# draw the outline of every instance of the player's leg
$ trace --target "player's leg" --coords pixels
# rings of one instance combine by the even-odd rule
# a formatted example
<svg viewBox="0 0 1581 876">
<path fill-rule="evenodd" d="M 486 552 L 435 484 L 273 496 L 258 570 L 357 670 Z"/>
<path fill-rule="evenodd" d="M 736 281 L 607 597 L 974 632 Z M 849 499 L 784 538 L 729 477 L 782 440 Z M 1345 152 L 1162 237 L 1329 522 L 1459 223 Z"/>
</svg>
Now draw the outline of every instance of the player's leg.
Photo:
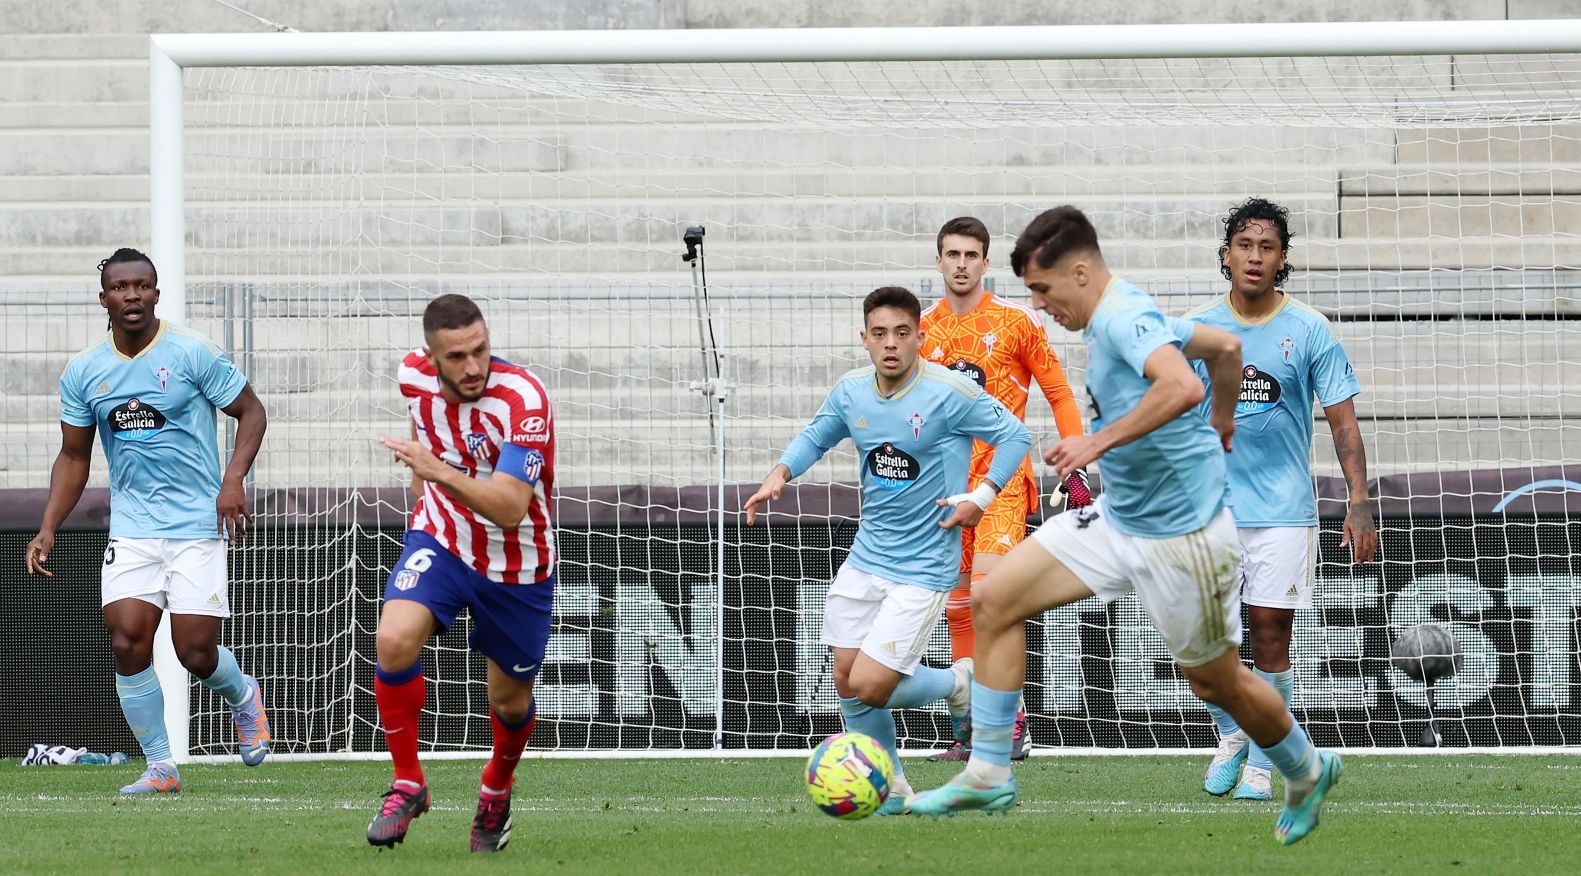
<svg viewBox="0 0 1581 876">
<path fill-rule="evenodd" d="M 536 709 L 532 693 L 534 682 L 532 678 L 520 679 L 491 657 L 488 661 L 488 688 L 493 745 L 492 755 L 483 770 L 477 805 L 470 833 L 470 849 L 476 853 L 489 853 L 504 850 L 510 839 L 512 826 L 511 805 L 514 774 L 522 752 L 535 727 Z"/>
<path fill-rule="evenodd" d="M 947 593 L 889 581 L 847 566 L 842 568 L 826 602 L 826 640 L 833 640 L 836 688 L 841 697 L 841 711 L 849 729 L 872 736 L 886 748 L 895 766 L 894 784 L 880 815 L 900 814 L 912 790 L 898 753 L 893 709 L 918 708 L 945 699 L 954 714 L 964 715 L 969 707 L 970 659 L 959 661 L 949 670 L 920 665 L 927 639 L 942 613 Z M 860 638 L 856 649 L 846 644 Z"/>
<path fill-rule="evenodd" d="M 1110 601 L 1127 588 L 1113 561 L 1105 559 L 1109 533 L 1096 508 L 1088 507 L 1059 515 L 1006 555 L 1001 564 L 973 590 L 973 603 L 976 644 L 972 690 L 973 752 L 965 770 L 941 788 L 921 794 L 909 802 L 911 812 L 936 816 L 974 809 L 1000 813 L 1013 806 L 1018 794 L 1010 765 L 1014 720 L 1026 674 L 1025 621 L 1037 614 L 1097 594 Z"/>
<path fill-rule="evenodd" d="M 871 736 L 893 754 L 895 727 L 892 714 L 884 709 L 870 706 L 859 699 L 850 683 L 850 675 L 862 644 L 882 603 L 884 592 L 874 584 L 873 577 L 844 563 L 838 571 L 826 596 L 821 640 L 831 650 L 834 687 L 840 699 L 840 710 L 846 730 Z"/>
<path fill-rule="evenodd" d="M 973 575 L 972 569 L 975 562 L 973 547 L 974 529 L 963 529 L 961 570 L 956 588 L 950 592 L 946 602 L 945 614 L 950 639 L 952 663 L 971 657 L 975 639 L 972 628 L 970 604 Z M 946 749 L 929 756 L 928 761 L 965 761 L 970 755 L 970 716 L 958 721 L 952 714 L 953 741 Z"/>
<path fill-rule="evenodd" d="M 1274 687 L 1288 707 L 1293 689 L 1293 672 L 1290 660 L 1290 648 L 1295 610 L 1312 608 L 1315 527 L 1283 527 L 1241 531 L 1243 543 L 1261 556 L 1254 575 L 1247 575 L 1244 597 L 1248 604 L 1249 626 L 1254 673 Z M 1271 762 L 1261 747 L 1253 744 L 1240 783 L 1235 787 L 1234 797 L 1238 799 L 1272 799 Z"/>
<path fill-rule="evenodd" d="M 1252 747 L 1250 739 L 1229 712 L 1212 703 L 1203 703 L 1218 732 L 1218 742 L 1215 752 L 1205 770 L 1203 780 L 1203 790 L 1214 796 L 1224 796 L 1236 787 Z M 1233 585 L 1239 588 L 1244 599 L 1248 578 L 1259 577 L 1260 553 L 1254 530 L 1239 530 L 1242 547 L 1242 560 Z"/>
<path fill-rule="evenodd" d="M 979 527 L 962 528 L 962 549 L 957 586 L 951 591 L 946 606 L 946 620 L 950 638 L 952 663 L 972 656 L 975 641 L 971 610 L 971 584 L 981 575 L 975 575 Z M 981 458 L 974 454 L 968 478 L 968 486 L 975 487 L 986 474 L 991 456 L 985 453 Z M 958 733 L 956 743 L 945 754 L 953 752 L 954 756 L 936 756 L 932 758 L 945 760 L 964 759 L 969 747 Z M 988 518 L 1002 503 L 996 499 L 989 507 L 981 523 L 989 522 Z M 956 728 L 969 730 L 969 724 L 964 728 Z"/>
<path fill-rule="evenodd" d="M 165 604 L 167 582 L 159 540 L 112 538 L 106 549 L 101 572 L 102 606 L 116 662 L 116 688 L 122 711 L 147 760 L 147 768 L 139 779 L 120 789 L 123 794 L 179 792 L 181 782 L 170 749 L 164 717 L 164 696 L 152 663 L 153 642 Z"/>
<path fill-rule="evenodd" d="M 1240 663 L 1240 591 L 1237 578 L 1241 549 L 1232 516 L 1226 509 L 1201 531 L 1177 538 L 1161 539 L 1128 538 L 1136 589 L 1151 618 L 1198 697 L 1227 711 L 1247 735 L 1269 752 L 1270 760 L 1285 778 L 1286 803 L 1275 833 L 1286 844 L 1299 840 L 1317 824 L 1318 811 L 1329 787 L 1338 780 L 1343 767 L 1336 755 L 1318 752 L 1272 687 Z"/>
<path fill-rule="evenodd" d="M 976 528 L 962 529 L 962 549 L 957 586 L 950 592 L 946 605 L 946 619 L 950 640 L 952 662 L 972 655 L 974 640 L 970 604 L 970 596 L 976 557 L 974 544 Z"/>
<path fill-rule="evenodd" d="M 471 851 L 485 853 L 503 850 L 510 839 L 512 790 L 519 759 L 534 729 L 536 717 L 533 687 L 545 656 L 552 618 L 554 577 L 534 584 L 504 585 L 473 574 L 471 608 L 474 626 L 469 645 L 488 657 L 488 689 L 494 750 L 482 771 L 478 803 L 470 834 Z"/>
<path fill-rule="evenodd" d="M 1293 685 L 1293 674 L 1289 660 L 1289 647 L 1293 624 L 1294 610 L 1248 605 L 1248 626 L 1253 656 L 1253 674 L 1267 682 L 1279 694 L 1287 709 Z M 1249 745 L 1246 765 L 1233 794 L 1234 799 L 1261 800 L 1272 799 L 1271 775 L 1272 764 L 1266 752 L 1254 742 Z"/>
<path fill-rule="evenodd" d="M 881 667 L 873 668 L 871 657 L 865 657 L 858 647 L 831 647 L 834 680 L 843 722 L 847 732 L 861 733 L 871 737 L 890 755 L 894 773 L 887 798 L 876 814 L 883 816 L 904 814 L 905 799 L 913 792 L 898 753 L 896 722 L 892 711 L 884 705 L 888 699 L 885 689 L 892 692 L 898 683 L 898 674 Z M 863 699 L 851 680 L 859 661 L 864 663 L 860 678 L 864 685 L 863 692 L 880 704 L 873 705 Z M 895 678 L 887 678 L 886 674 L 894 674 Z"/>
<path fill-rule="evenodd" d="M 432 635 L 449 627 L 466 601 L 463 573 L 472 571 L 428 534 L 411 530 L 405 538 L 405 548 L 387 582 L 376 634 L 375 699 L 393 767 L 393 781 L 366 833 L 370 845 L 392 846 L 402 841 L 412 821 L 429 809 L 430 795 L 418 756 L 418 729 L 427 690 L 420 660 L 421 649 Z"/>
<path fill-rule="evenodd" d="M 963 559 L 961 584 L 951 593 L 945 610 L 951 633 L 952 661 L 971 656 L 975 643 L 970 605 L 971 589 L 987 577 L 1009 551 L 1024 540 L 1026 535 L 1026 510 L 1032 502 L 1031 492 L 1034 488 L 1030 479 L 1018 477 L 998 495 L 976 527 L 962 531 Z M 955 740 L 950 748 L 929 758 L 934 761 L 964 761 L 969 759 L 971 723 L 968 716 L 954 726 Z M 1023 695 L 1019 702 L 1012 730 L 1011 760 L 1024 760 L 1030 752 L 1030 739 Z"/>
<path fill-rule="evenodd" d="M 231 710 L 243 762 L 251 767 L 260 764 L 270 751 L 272 736 L 259 682 L 242 671 L 233 652 L 218 644 L 222 620 L 230 615 L 225 544 L 220 538 L 195 540 L 170 540 L 166 542 L 166 560 L 169 576 L 168 605 L 171 616 L 172 641 L 181 664 L 224 700 Z"/>
<path fill-rule="evenodd" d="M 1264 749 L 1285 780 L 1285 805 L 1276 826 L 1276 837 L 1286 844 L 1297 842 L 1317 826 L 1321 807 L 1328 792 L 1343 773 L 1343 764 L 1336 754 L 1318 751 L 1270 684 L 1247 669 L 1233 651 L 1226 651 L 1208 663 L 1182 669 L 1197 696 L 1221 706 L 1231 713 L 1252 740 Z"/>
<path fill-rule="evenodd" d="M 990 506 L 975 530 L 973 585 L 981 582 L 997 567 L 1005 556 L 1025 539 L 1027 532 L 1027 509 L 1036 507 L 1035 488 L 1030 478 L 1016 477 Z M 1019 701 L 1012 729 L 1012 761 L 1025 760 L 1030 751 L 1030 739 L 1023 692 Z"/>
</svg>

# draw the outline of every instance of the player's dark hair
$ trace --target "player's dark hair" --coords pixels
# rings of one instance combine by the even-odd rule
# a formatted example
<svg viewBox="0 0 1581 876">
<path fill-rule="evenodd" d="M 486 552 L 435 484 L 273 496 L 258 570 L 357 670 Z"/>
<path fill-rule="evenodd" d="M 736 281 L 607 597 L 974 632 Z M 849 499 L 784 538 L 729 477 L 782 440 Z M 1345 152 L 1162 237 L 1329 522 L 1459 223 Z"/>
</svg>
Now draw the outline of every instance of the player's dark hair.
<svg viewBox="0 0 1581 876">
<path fill-rule="evenodd" d="M 1065 205 L 1045 211 L 1032 220 L 1018 238 L 1011 256 L 1011 267 L 1017 277 L 1021 276 L 1030 264 L 1034 263 L 1040 268 L 1047 269 L 1068 254 L 1088 251 L 1101 254 L 1095 228 L 1083 213 L 1075 206 Z"/>
<path fill-rule="evenodd" d="M 154 280 L 157 286 L 157 269 L 149 256 L 135 249 L 123 247 L 118 249 L 109 257 L 99 262 L 97 267 L 100 273 L 101 288 L 103 284 L 105 271 L 111 266 L 122 263 L 135 262 L 140 262 L 148 264 L 154 276 Z"/>
<path fill-rule="evenodd" d="M 921 307 L 919 300 L 913 293 L 903 287 L 887 286 L 878 288 L 865 297 L 863 304 L 864 326 L 870 313 L 879 308 L 888 307 L 899 309 L 911 316 L 915 323 L 920 325 Z"/>
<path fill-rule="evenodd" d="M 1233 236 L 1244 229 L 1248 223 L 1259 220 L 1273 223 L 1279 234 L 1282 253 L 1288 254 L 1291 236 L 1287 209 L 1265 199 L 1253 197 L 1234 207 L 1224 221 L 1224 242 L 1219 251 L 1222 275 L 1228 280 L 1232 278 L 1230 268 L 1223 263 Z M 1275 286 L 1283 285 L 1293 269 L 1287 260 L 1285 264 L 1275 275 Z"/>
<path fill-rule="evenodd" d="M 483 320 L 483 315 L 475 303 L 467 296 L 453 293 L 439 296 L 431 301 L 425 309 L 423 317 L 423 329 L 425 336 L 440 330 L 448 330 L 465 328 Z"/>
<path fill-rule="evenodd" d="M 990 237 L 985 224 L 975 217 L 965 216 L 952 219 L 945 223 L 938 233 L 936 241 L 937 252 L 942 255 L 943 249 L 943 239 L 949 235 L 957 235 L 970 237 L 975 239 L 982 245 L 982 254 L 985 258 L 988 254 Z"/>
</svg>

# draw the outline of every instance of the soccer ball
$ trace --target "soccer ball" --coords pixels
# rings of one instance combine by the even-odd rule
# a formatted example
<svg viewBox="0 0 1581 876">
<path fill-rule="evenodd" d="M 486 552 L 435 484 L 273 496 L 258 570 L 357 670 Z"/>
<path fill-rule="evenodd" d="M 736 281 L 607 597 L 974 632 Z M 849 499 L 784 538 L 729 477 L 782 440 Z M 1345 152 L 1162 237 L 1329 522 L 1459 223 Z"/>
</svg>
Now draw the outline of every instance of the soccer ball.
<svg viewBox="0 0 1581 876">
<path fill-rule="evenodd" d="M 1451 631 L 1437 623 L 1425 623 L 1404 630 L 1391 646 L 1391 658 L 1395 667 L 1414 680 L 1431 683 L 1439 678 L 1455 674 L 1462 665 L 1462 652 Z"/>
<path fill-rule="evenodd" d="M 894 776 L 894 768 L 890 757 L 881 744 L 866 734 L 846 732 L 830 736 L 813 753 L 807 762 L 806 777 L 808 792 L 817 806 L 828 815 L 843 819 L 861 819 L 876 812 L 888 797 Z"/>
</svg>

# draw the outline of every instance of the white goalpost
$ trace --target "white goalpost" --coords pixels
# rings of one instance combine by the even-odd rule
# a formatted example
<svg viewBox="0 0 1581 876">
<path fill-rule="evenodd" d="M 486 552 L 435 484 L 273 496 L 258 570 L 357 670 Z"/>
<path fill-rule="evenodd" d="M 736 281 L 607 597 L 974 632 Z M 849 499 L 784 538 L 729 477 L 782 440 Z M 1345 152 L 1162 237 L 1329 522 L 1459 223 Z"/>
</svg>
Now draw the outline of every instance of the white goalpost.
<svg viewBox="0 0 1581 876">
<path fill-rule="evenodd" d="M 1321 533 L 1316 609 L 1297 618 L 1294 708 L 1321 745 L 1363 750 L 1552 751 L 1581 747 L 1581 572 L 1573 562 L 1581 532 L 1581 432 L 1581 259 L 1581 21 L 581 32 L 153 35 L 150 59 L 152 253 L 160 274 L 160 316 L 204 330 L 236 358 L 270 409 L 270 430 L 251 483 L 260 529 L 232 552 L 233 608 L 224 639 L 263 683 L 283 756 L 364 758 L 381 749 L 371 692 L 372 626 L 409 507 L 403 479 L 375 439 L 407 429 L 393 368 L 419 342 L 422 305 L 444 291 L 474 296 L 490 321 L 496 353 L 538 371 L 558 406 L 561 569 L 533 749 L 584 756 L 761 755 L 803 751 L 840 724 L 819 631 L 823 593 L 856 528 L 855 457 L 836 451 L 751 529 L 735 510 L 840 374 L 859 361 L 860 297 L 892 283 L 938 299 L 933 235 L 948 218 L 975 214 L 992 230 L 993 288 L 1012 299 L 1024 294 L 1004 265 L 1016 233 L 1042 209 L 1073 202 L 1095 220 L 1109 262 L 1177 314 L 1224 291 L 1216 257 L 1225 214 L 1247 196 L 1267 197 L 1291 209 L 1295 273 L 1286 289 L 1329 316 L 1365 386 L 1358 400 L 1383 538 L 1382 560 L 1352 568 L 1331 519 Z M 1119 753 L 1200 750 L 1213 730 L 1134 599 L 1054 611 L 1030 625 L 1027 703 L 1038 748 Z M 433 756 L 485 754 L 490 744 L 482 670 L 460 621 L 424 654 L 431 685 L 422 738 Z M 170 658 L 160 660 L 170 734 L 178 758 L 224 757 L 232 744 L 227 711 Z M 1459 673 L 1428 688 L 1388 662 L 1395 633 L 1429 619 L 1451 625 L 1464 655 Z M 1343 497 L 1325 424 L 1316 423 L 1314 467 L 1326 517 Z M 941 709 L 903 715 L 903 747 L 940 746 L 948 726 Z M 1081 399 L 1082 340 L 1049 323 L 1050 340 Z M 1056 432 L 1035 391 L 1028 422 L 1045 441 Z M 941 625 L 929 661 L 949 656 Z"/>
</svg>

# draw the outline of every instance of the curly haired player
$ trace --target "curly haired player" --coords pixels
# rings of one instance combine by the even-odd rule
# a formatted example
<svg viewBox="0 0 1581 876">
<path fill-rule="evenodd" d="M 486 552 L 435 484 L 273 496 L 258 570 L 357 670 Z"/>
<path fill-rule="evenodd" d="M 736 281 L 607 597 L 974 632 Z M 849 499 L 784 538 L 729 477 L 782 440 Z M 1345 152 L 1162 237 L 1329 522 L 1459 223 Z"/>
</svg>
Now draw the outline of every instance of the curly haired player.
<svg viewBox="0 0 1581 876">
<path fill-rule="evenodd" d="M 1243 353 L 1242 380 L 1235 412 L 1239 442 L 1226 464 L 1243 555 L 1240 584 L 1248 612 L 1254 671 L 1275 687 L 1288 704 L 1293 686 L 1290 647 L 1295 610 L 1312 608 L 1317 516 L 1310 466 L 1314 397 L 1323 409 L 1350 493 L 1342 543 L 1353 547 L 1355 562 L 1366 563 L 1377 550 L 1377 535 L 1368 497 L 1365 453 L 1353 400 L 1362 390 L 1344 350 L 1325 316 L 1278 288 L 1290 274 L 1288 259 L 1290 234 L 1287 210 L 1265 199 L 1252 198 L 1234 207 L 1224 221 L 1225 235 L 1220 251 L 1223 275 L 1231 282 L 1227 294 L 1185 315 L 1189 320 L 1229 332 L 1241 340 Z M 1271 799 L 1271 764 L 1265 751 L 1251 742 L 1228 713 L 1212 704 L 1207 706 L 1220 732 L 1220 745 L 1205 773 L 1204 790 L 1218 797 L 1232 791 L 1237 799 Z"/>
</svg>

